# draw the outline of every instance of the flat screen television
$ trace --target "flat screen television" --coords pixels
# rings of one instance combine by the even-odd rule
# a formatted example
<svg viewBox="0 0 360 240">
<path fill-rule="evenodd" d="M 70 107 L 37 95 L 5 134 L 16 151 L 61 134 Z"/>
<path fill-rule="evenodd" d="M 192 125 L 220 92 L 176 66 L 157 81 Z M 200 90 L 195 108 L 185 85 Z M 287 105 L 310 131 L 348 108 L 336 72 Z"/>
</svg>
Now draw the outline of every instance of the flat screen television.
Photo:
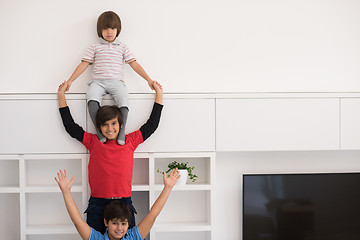
<svg viewBox="0 0 360 240">
<path fill-rule="evenodd" d="M 243 174 L 243 240 L 360 240 L 360 173 L 313 173 L 309 174 Z"/>
</svg>

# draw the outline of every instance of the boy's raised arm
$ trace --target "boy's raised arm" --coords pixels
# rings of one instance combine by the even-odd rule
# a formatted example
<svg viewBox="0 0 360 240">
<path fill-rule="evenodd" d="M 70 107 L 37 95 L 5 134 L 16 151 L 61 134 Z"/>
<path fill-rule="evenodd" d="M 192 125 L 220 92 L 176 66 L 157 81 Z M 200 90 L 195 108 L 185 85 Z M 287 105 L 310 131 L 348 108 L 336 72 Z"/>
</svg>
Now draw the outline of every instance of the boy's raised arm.
<svg viewBox="0 0 360 240">
<path fill-rule="evenodd" d="M 76 228 L 82 239 L 87 240 L 89 239 L 91 233 L 91 229 L 89 225 L 83 220 L 74 200 L 71 193 L 71 188 L 74 181 L 74 177 L 69 181 L 67 176 L 67 172 L 65 169 L 64 172 L 61 169 L 57 174 L 57 178 L 55 177 L 56 182 L 57 182 L 62 193 L 67 210 L 70 217 Z"/>
<path fill-rule="evenodd" d="M 163 103 L 163 90 L 161 84 L 155 81 L 153 83 L 153 87 L 156 93 L 155 100 L 155 102 L 162 105 Z"/>
<path fill-rule="evenodd" d="M 147 81 L 150 88 L 154 90 L 154 85 L 153 87 L 154 82 L 148 75 L 139 63 L 136 60 L 129 63 L 129 64 L 134 71 Z"/>
<path fill-rule="evenodd" d="M 172 170 L 169 177 L 166 176 L 166 173 L 163 174 L 164 187 L 162 191 L 157 199 L 151 208 L 150 211 L 139 224 L 138 227 L 140 233 L 142 238 L 144 239 L 149 233 L 157 217 L 160 213 L 164 206 L 168 198 L 173 187 L 180 177 L 180 175 L 177 169 L 173 169 L 175 170 Z"/>
<path fill-rule="evenodd" d="M 65 92 L 67 87 L 67 83 L 66 81 L 59 85 L 58 92 L 57 91 L 59 109 L 60 113 L 65 129 L 71 137 L 75 138 L 79 141 L 82 142 L 84 137 L 84 132 L 85 132 L 82 128 L 82 127 L 75 123 L 71 115 L 70 111 L 67 107 L 66 99 L 65 96 Z"/>
<path fill-rule="evenodd" d="M 160 121 L 162 109 L 163 107 L 162 102 L 163 104 L 163 92 L 162 87 L 159 83 L 154 81 L 153 86 L 156 93 L 155 100 L 155 102 L 151 113 L 149 118 L 145 124 L 140 127 L 140 130 L 143 137 L 143 142 L 147 139 L 154 133 L 158 126 Z"/>
<path fill-rule="evenodd" d="M 67 82 L 66 81 L 64 82 L 63 83 L 59 85 L 57 94 L 58 100 L 59 108 L 62 108 L 67 106 L 65 95 L 65 92 L 68 86 Z"/>
<path fill-rule="evenodd" d="M 69 91 L 71 85 L 73 81 L 75 81 L 87 68 L 90 64 L 90 62 L 84 61 L 82 61 L 77 67 L 74 72 L 71 76 L 68 81 L 65 82 L 67 82 L 66 91 Z"/>
</svg>

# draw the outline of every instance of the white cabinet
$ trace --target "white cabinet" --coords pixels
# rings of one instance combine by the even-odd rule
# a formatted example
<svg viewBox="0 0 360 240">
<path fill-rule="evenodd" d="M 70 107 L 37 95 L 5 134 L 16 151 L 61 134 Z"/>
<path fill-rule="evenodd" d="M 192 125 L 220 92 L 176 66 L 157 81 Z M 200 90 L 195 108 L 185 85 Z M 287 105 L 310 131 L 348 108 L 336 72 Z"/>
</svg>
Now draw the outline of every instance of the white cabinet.
<svg viewBox="0 0 360 240">
<path fill-rule="evenodd" d="M 0 214 L 0 231 L 3 239 L 20 239 L 20 233 L 19 229 L 20 223 L 20 191 L 19 168 L 19 163 L 18 156 L 14 156 L 0 155 Z"/>
<path fill-rule="evenodd" d="M 158 173 L 157 170 L 163 171 L 167 170 L 167 166 L 171 161 L 186 162 L 195 167 L 194 172 L 198 176 L 197 180 L 194 184 L 188 179 L 187 184 L 182 186 L 176 185 L 173 190 L 165 206 L 156 221 L 148 237 L 152 240 L 157 239 L 190 239 L 205 240 L 214 239 L 214 211 L 215 205 L 214 201 L 215 191 L 214 187 L 215 175 L 215 152 L 209 152 L 195 153 L 173 152 L 171 153 L 135 153 L 134 162 L 134 172 L 132 185 L 133 189 L 132 200 L 137 211 L 136 220 L 137 225 L 147 213 L 159 195 L 163 188 L 162 174 Z"/>
<path fill-rule="evenodd" d="M 84 146 L 66 133 L 60 117 L 56 95 L 0 95 L 0 106 L 3 112 L 0 123 L 3 127 L 0 142 L 0 183 L 1 217 L 0 230 L 7 239 L 33 240 L 52 239 L 80 239 L 66 211 L 60 191 L 54 179 L 56 172 L 60 169 L 67 169 L 70 176 L 76 176 L 72 191 L 76 202 L 81 212 L 85 210 L 88 198 L 87 163 L 88 154 Z M 138 212 L 136 218 L 137 224 L 146 215 L 163 187 L 161 175 L 155 169 L 165 167 L 171 161 L 176 160 L 180 161 L 185 160 L 195 167 L 195 172 L 199 177 L 197 182 L 174 188 L 166 208 L 155 224 L 151 234 L 151 239 L 174 238 L 178 237 L 187 238 L 190 232 L 199 239 L 213 239 L 214 225 L 214 193 L 215 107 L 215 99 L 198 97 L 192 98 L 171 97 L 164 100 L 164 108 L 159 128 L 148 140 L 137 149 L 134 160 L 133 187 L 133 202 Z M 136 130 L 149 118 L 154 101 L 154 95 L 131 97 L 127 133 Z M 66 99 L 75 122 L 89 131 L 94 133 L 94 127 L 87 113 L 85 95 L 68 94 Z M 103 104 L 113 104 L 112 99 L 106 99 Z M 189 207 L 189 199 L 195 199 Z M 175 218 L 168 218 L 172 214 Z"/>
<path fill-rule="evenodd" d="M 147 213 L 159 195 L 163 188 L 162 174 L 158 173 L 157 170 L 163 171 L 167 170 L 167 166 L 171 161 L 184 162 L 188 162 L 190 166 L 195 166 L 194 173 L 199 176 L 194 184 L 188 179 L 187 184 L 182 186 L 177 185 L 174 187 L 166 204 L 156 221 L 150 233 L 150 239 L 197 239 L 201 240 L 214 239 L 214 206 L 215 208 L 214 200 L 215 192 L 214 188 L 215 174 L 215 152 L 191 153 L 184 153 L 174 152 L 172 153 L 136 153 L 134 160 L 133 193 L 132 197 L 133 203 L 138 213 L 136 216 L 137 225 Z"/>
<path fill-rule="evenodd" d="M 173 190 L 164 208 L 160 214 L 150 234 L 150 239 L 195 239 L 199 240 L 214 239 L 215 219 L 214 213 L 215 203 L 214 204 L 215 194 L 214 184 L 215 178 L 215 152 L 205 152 L 203 153 L 157 153 L 152 156 L 151 160 L 154 164 L 153 169 L 149 175 L 153 175 L 153 180 L 150 185 L 150 201 L 152 205 L 160 193 L 163 187 L 161 174 L 156 172 L 158 168 L 161 172 L 167 170 L 167 165 L 174 160 L 178 162 L 188 162 L 190 166 L 195 166 L 194 172 L 198 177 L 196 182 L 192 183 L 189 179 L 186 185 L 180 186 L 176 185 Z"/>
<path fill-rule="evenodd" d="M 208 98 L 182 99 L 164 98 L 164 106 L 159 126 L 155 133 L 137 148 L 137 152 L 166 152 L 215 151 L 215 100 Z M 154 101 L 154 97 L 147 99 L 130 99 L 129 107 L 130 109 L 126 129 L 126 133 L 134 131 L 138 129 L 146 122 L 150 115 Z M 88 118 L 88 130 L 93 133 L 95 130 L 90 118 Z M 102 104 L 108 104 L 113 105 L 115 101 L 109 100 L 104 100 Z"/>
<path fill-rule="evenodd" d="M 340 125 L 341 133 L 341 149 L 346 150 L 355 150 L 360 149 L 360 98 L 342 98 L 341 101 L 341 127 Z"/>
<path fill-rule="evenodd" d="M 0 230 L 1 234 L 3 239 L 20 239 L 20 232 L 19 228 L 20 224 L 20 198 L 19 193 L 14 193 L 3 188 L 5 187 L 0 187 L 0 223 L 1 221 Z M 0 159 L 0 169 L 2 164 Z"/>
<path fill-rule="evenodd" d="M 282 99 L 217 99 L 216 106 L 216 151 L 256 151 L 279 150 L 334 150 L 339 149 L 339 99 L 335 98 L 326 98 L 322 99 L 310 98 L 286 98 Z"/>
<path fill-rule="evenodd" d="M 85 153 L 86 149 L 77 141 L 69 137 L 65 131 L 60 118 L 57 100 L 52 97 L 51 98 L 31 99 L 0 99 L 1 118 L 0 119 L 1 132 L 0 145 L 0 154 L 35 153 Z M 67 100 L 71 106 L 72 113 L 77 122 L 81 125 L 85 125 L 86 114 L 85 100 L 75 100 Z"/>
<path fill-rule="evenodd" d="M 87 154 L 77 154 L 73 155 L 67 154 L 55 154 L 51 155 L 24 155 L 22 161 L 24 161 L 23 174 L 19 174 L 25 178 L 21 180 L 21 192 L 25 194 L 23 206 L 25 219 L 23 221 L 25 228 L 25 235 L 33 235 L 73 234 L 77 232 L 68 216 L 60 191 L 54 178 L 59 169 L 67 169 L 68 173 L 70 177 L 75 176 L 75 180 L 72 189 L 73 196 L 81 213 L 85 210 L 87 199 L 88 201 L 87 188 Z M 42 168 L 42 172 L 37 170 Z"/>
<path fill-rule="evenodd" d="M 149 139 L 138 147 L 134 157 L 133 186 L 133 202 L 138 212 L 136 219 L 137 223 L 147 214 L 163 187 L 161 174 L 157 173 L 156 169 L 165 170 L 168 163 L 175 161 L 186 161 L 195 166 L 195 172 L 199 177 L 197 182 L 175 187 L 147 239 L 155 240 L 172 239 L 195 239 L 203 240 L 214 239 L 215 223 L 214 181 L 215 177 L 215 152 L 228 151 L 334 150 L 343 149 L 360 149 L 360 128 L 358 124 L 360 118 L 357 109 L 360 104 L 360 98 L 344 99 L 337 97 L 293 97 L 232 97 L 224 98 L 213 95 L 170 95 L 164 97 L 164 107 L 159 127 Z M 0 107 L 2 111 L 0 122 L 2 129 L 0 141 L 0 213 L 0 231 L 6 239 L 34 240 L 51 239 L 80 239 L 67 214 L 62 197 L 54 178 L 57 170 L 67 168 L 71 176 L 76 175 L 73 195 L 82 213 L 85 209 L 88 199 L 87 162 L 88 154 L 84 146 L 65 132 L 58 110 L 56 95 L 23 96 L 23 95 L 0 96 Z M 130 96 L 130 110 L 126 133 L 139 129 L 149 117 L 154 101 L 154 94 L 136 95 Z M 75 121 L 89 132 L 94 132 L 94 126 L 87 114 L 85 94 L 68 94 L 67 101 Z M 110 98 L 105 98 L 104 104 L 115 104 Z"/>
<path fill-rule="evenodd" d="M 2 223 L 0 229 L 7 239 L 35 240 L 48 239 L 80 239 L 69 217 L 60 191 L 54 178 L 59 169 L 67 169 L 69 177 L 76 176 L 72 190 L 73 196 L 81 213 L 85 211 L 89 197 L 87 191 L 87 164 L 88 154 L 32 154 L 30 155 L 0 155 L 0 188 L 1 212 L 0 219 Z M 197 153 L 135 153 L 134 159 L 133 190 L 133 203 L 138 212 L 136 219 L 137 224 L 143 219 L 163 188 L 162 175 L 156 172 L 157 168 L 165 169 L 168 163 L 175 161 L 188 161 L 190 166 L 195 166 L 194 173 L 199 176 L 197 181 L 183 186 L 175 186 L 166 205 L 156 222 L 150 234 L 150 239 L 161 239 L 165 236 L 169 238 L 186 237 L 189 231 L 210 237 L 198 238 L 203 240 L 212 239 L 214 228 L 214 188 L 215 156 L 214 152 Z"/>
<path fill-rule="evenodd" d="M 81 239 L 77 236 L 76 231 L 67 214 L 60 191 L 54 178 L 59 169 L 67 169 L 70 175 L 76 177 L 72 190 L 76 202 L 81 212 L 85 208 L 88 197 L 87 192 L 86 164 L 87 160 L 87 154 L 54 154 L 44 155 L 0 155 L 0 169 L 2 177 L 0 187 L 0 191 L 1 207 L 4 207 L 1 216 L 2 223 L 0 228 L 2 233 L 10 234 L 6 239 L 19 239 L 23 240 L 28 239 L 40 239 L 39 236 L 50 239 L 57 233 L 61 239 L 64 235 L 74 235 L 71 237 L 65 236 L 68 239 Z"/>
<path fill-rule="evenodd" d="M 215 151 L 215 99 L 165 99 L 162 118 L 158 130 L 143 145 L 139 147 L 138 151 L 153 152 L 189 152 L 194 151 L 198 152 L 203 151 Z"/>
</svg>

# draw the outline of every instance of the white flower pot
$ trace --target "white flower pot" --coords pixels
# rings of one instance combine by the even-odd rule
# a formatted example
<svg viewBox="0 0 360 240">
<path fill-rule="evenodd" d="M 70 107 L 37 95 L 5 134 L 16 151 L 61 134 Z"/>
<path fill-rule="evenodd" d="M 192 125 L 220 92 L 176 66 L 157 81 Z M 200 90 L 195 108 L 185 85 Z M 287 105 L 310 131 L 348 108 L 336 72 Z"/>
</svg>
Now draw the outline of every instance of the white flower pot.
<svg viewBox="0 0 360 240">
<path fill-rule="evenodd" d="M 179 170 L 178 170 L 180 174 L 180 178 L 179 179 L 175 185 L 185 185 L 187 181 L 188 175 L 188 171 L 185 169 L 181 169 Z"/>
</svg>

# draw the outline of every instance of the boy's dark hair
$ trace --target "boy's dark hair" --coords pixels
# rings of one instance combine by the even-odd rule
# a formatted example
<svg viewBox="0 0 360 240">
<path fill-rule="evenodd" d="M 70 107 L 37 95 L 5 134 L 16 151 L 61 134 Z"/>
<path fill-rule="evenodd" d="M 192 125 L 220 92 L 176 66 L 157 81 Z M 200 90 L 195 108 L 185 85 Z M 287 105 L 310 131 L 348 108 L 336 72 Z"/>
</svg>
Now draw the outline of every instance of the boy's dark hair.
<svg viewBox="0 0 360 240">
<path fill-rule="evenodd" d="M 118 37 L 120 33 L 121 29 L 121 21 L 119 16 L 115 13 L 111 11 L 105 11 L 107 12 L 103 12 L 98 18 L 97 25 L 97 33 L 99 37 L 103 38 L 102 34 L 102 30 L 108 28 L 115 28 L 117 29 L 117 33 L 116 37 Z"/>
<path fill-rule="evenodd" d="M 128 204 L 126 204 L 119 200 L 115 200 L 113 201 L 112 201 L 105 207 L 104 212 L 104 218 L 106 222 L 109 222 L 110 220 L 117 219 L 123 221 L 127 220 L 129 224 L 130 224 L 132 217 L 132 213 L 130 208 Z"/>
<path fill-rule="evenodd" d="M 114 106 L 107 105 L 105 105 L 100 107 L 96 115 L 96 128 L 99 129 L 105 122 L 115 118 L 117 118 L 120 126 L 123 124 L 122 114 L 121 114 L 120 110 L 117 106 L 113 105 Z"/>
</svg>

